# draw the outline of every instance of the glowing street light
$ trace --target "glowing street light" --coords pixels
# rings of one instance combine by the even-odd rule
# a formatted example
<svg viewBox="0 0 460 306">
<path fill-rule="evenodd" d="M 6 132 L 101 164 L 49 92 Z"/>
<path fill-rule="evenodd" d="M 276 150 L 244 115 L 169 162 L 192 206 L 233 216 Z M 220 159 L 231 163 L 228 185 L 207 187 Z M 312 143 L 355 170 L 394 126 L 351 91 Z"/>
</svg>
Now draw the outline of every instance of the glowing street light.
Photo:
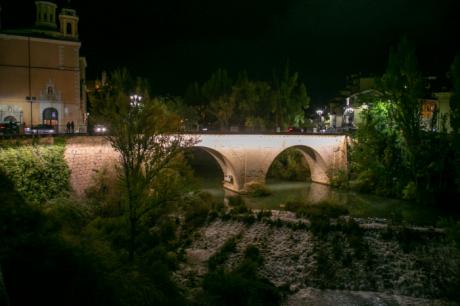
<svg viewBox="0 0 460 306">
<path fill-rule="evenodd" d="M 321 131 L 323 118 L 322 116 L 324 112 L 322 109 L 318 109 L 316 112 L 319 118 L 318 127 L 319 131 L 320 129 Z"/>
<path fill-rule="evenodd" d="M 131 95 L 130 97 L 131 101 L 130 103 L 131 107 L 137 107 L 141 105 L 142 96 L 138 95 Z"/>
</svg>

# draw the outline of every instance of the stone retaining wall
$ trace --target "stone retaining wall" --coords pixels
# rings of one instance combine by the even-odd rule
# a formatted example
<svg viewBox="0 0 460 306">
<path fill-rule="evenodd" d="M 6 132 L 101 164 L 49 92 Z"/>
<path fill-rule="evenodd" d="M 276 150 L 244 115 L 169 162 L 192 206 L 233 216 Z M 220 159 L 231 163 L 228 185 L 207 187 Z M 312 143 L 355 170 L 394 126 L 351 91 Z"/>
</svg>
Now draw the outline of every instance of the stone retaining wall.
<svg viewBox="0 0 460 306">
<path fill-rule="evenodd" d="M 80 136 L 76 137 L 68 138 L 66 142 L 65 155 L 64 157 L 68 165 L 71 172 L 70 179 L 70 183 L 73 190 L 77 196 L 84 196 L 84 192 L 92 183 L 93 175 L 105 167 L 113 169 L 119 158 L 119 154 L 113 149 L 108 141 L 103 137 L 84 137 Z"/>
</svg>

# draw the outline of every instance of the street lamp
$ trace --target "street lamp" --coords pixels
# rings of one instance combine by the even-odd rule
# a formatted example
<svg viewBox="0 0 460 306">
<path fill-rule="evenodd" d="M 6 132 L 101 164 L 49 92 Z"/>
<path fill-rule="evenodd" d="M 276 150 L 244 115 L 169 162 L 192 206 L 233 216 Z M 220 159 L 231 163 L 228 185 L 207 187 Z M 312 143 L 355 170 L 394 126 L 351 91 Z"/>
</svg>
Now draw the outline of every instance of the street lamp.
<svg viewBox="0 0 460 306">
<path fill-rule="evenodd" d="M 346 121 L 345 123 L 346 123 L 348 127 L 352 127 L 353 123 L 353 116 L 354 110 L 351 106 L 347 105 L 344 111 L 344 113 Z"/>
<path fill-rule="evenodd" d="M 30 102 L 30 128 L 32 128 L 32 103 L 37 100 L 35 96 L 26 96 L 26 100 Z"/>
<path fill-rule="evenodd" d="M 319 108 L 316 112 L 319 117 L 318 129 L 321 130 L 322 124 L 322 116 L 324 112 L 324 111 L 320 109 Z"/>
<path fill-rule="evenodd" d="M 132 107 L 136 107 L 140 106 L 142 98 L 142 96 L 138 95 L 131 95 L 130 98 L 131 99 L 130 106 Z"/>
</svg>

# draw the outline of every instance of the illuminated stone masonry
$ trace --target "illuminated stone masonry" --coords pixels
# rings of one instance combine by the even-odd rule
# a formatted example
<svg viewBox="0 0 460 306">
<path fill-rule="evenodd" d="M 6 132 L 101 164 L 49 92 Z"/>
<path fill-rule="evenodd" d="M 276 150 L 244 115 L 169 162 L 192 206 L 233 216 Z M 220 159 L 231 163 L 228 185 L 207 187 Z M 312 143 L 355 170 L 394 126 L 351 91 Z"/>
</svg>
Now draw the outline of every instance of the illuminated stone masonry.
<svg viewBox="0 0 460 306">
<path fill-rule="evenodd" d="M 199 135 L 200 142 L 196 146 L 210 153 L 218 162 L 224 173 L 224 187 L 237 192 L 244 193 L 248 185 L 252 183 L 265 183 L 266 175 L 273 161 L 284 151 L 290 148 L 294 148 L 300 151 L 308 163 L 310 169 L 312 181 L 329 185 L 331 177 L 339 171 L 347 169 L 347 140 L 345 135 L 290 135 L 280 134 L 264 135 L 230 134 L 226 135 L 214 134 Z"/>
<path fill-rule="evenodd" d="M 198 135 L 186 135 L 190 137 L 196 137 L 198 141 L 195 146 L 211 154 L 220 166 L 224 174 L 223 183 L 224 188 L 241 193 L 245 193 L 249 184 L 254 183 L 265 183 L 266 174 L 274 160 L 284 151 L 290 148 L 295 148 L 302 153 L 309 165 L 312 181 L 329 185 L 331 177 L 340 171 L 347 169 L 347 136 L 341 135 L 287 135 L 283 134 L 263 135 L 231 134 L 202 134 Z M 90 186 L 94 173 L 105 167 L 113 169 L 120 157 L 103 137 L 74 137 L 69 139 L 66 146 L 65 157 L 71 171 L 71 186 L 77 195 L 83 196 L 86 188 Z"/>
</svg>

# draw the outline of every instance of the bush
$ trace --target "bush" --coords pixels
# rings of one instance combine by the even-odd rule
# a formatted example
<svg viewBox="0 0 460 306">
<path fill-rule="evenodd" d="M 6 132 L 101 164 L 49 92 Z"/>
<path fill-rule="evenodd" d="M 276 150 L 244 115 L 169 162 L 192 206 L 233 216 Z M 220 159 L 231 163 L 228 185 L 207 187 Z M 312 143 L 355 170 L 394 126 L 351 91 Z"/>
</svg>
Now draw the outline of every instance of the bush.
<svg viewBox="0 0 460 306">
<path fill-rule="evenodd" d="M 269 189 L 263 184 L 254 182 L 255 183 L 248 184 L 247 187 L 248 194 L 253 197 L 265 197 L 270 195 L 271 193 Z"/>
<path fill-rule="evenodd" d="M 208 262 L 208 266 L 211 271 L 216 269 L 217 267 L 225 262 L 230 254 L 236 250 L 236 242 L 239 237 L 235 236 L 226 241 L 220 249 L 213 255 L 209 258 Z"/>
<path fill-rule="evenodd" d="M 348 179 L 348 172 L 344 170 L 339 170 L 331 179 L 331 186 L 343 189 L 347 189 L 348 187 L 349 180 Z"/>
<path fill-rule="evenodd" d="M 203 304 L 208 305 L 227 305 L 232 306 L 245 305 L 249 306 L 256 305 L 280 305 L 282 297 L 281 291 L 267 280 L 257 276 L 257 270 L 263 263 L 263 259 L 257 247 L 251 245 L 245 250 L 243 261 L 236 267 L 234 271 L 227 271 L 220 269 L 212 272 L 206 275 L 203 281 L 203 287 L 204 291 Z"/>
<path fill-rule="evenodd" d="M 58 197 L 69 190 L 69 182 L 70 172 L 64 159 L 64 146 L 60 145 L 40 146 L 23 146 L 0 148 L 0 168 L 13 183 L 16 191 L 29 203 L 39 205 L 43 204 L 48 200 Z"/>
<path fill-rule="evenodd" d="M 243 198 L 240 196 L 234 196 L 228 198 L 228 205 L 232 207 L 231 212 L 232 215 L 239 214 L 244 214 L 252 212 L 250 211 L 252 210 L 248 209 L 245 203 Z"/>
<path fill-rule="evenodd" d="M 416 186 L 414 182 L 412 181 L 405 186 L 402 192 L 403 198 L 403 199 L 408 200 L 412 200 L 416 199 L 417 193 Z"/>
<path fill-rule="evenodd" d="M 315 217 L 322 218 L 336 218 L 340 216 L 347 215 L 348 213 L 348 209 L 342 205 L 334 204 L 327 202 L 323 202 L 316 204 L 308 204 L 298 201 L 288 201 L 286 204 L 286 210 L 290 211 L 295 212 L 298 217 L 304 217 L 311 218 Z"/>
<path fill-rule="evenodd" d="M 460 220 L 455 220 L 451 217 L 452 218 L 441 218 L 438 223 L 438 226 L 443 227 L 445 230 L 448 240 L 453 241 L 456 245 L 456 246 L 460 248 Z"/>
</svg>

